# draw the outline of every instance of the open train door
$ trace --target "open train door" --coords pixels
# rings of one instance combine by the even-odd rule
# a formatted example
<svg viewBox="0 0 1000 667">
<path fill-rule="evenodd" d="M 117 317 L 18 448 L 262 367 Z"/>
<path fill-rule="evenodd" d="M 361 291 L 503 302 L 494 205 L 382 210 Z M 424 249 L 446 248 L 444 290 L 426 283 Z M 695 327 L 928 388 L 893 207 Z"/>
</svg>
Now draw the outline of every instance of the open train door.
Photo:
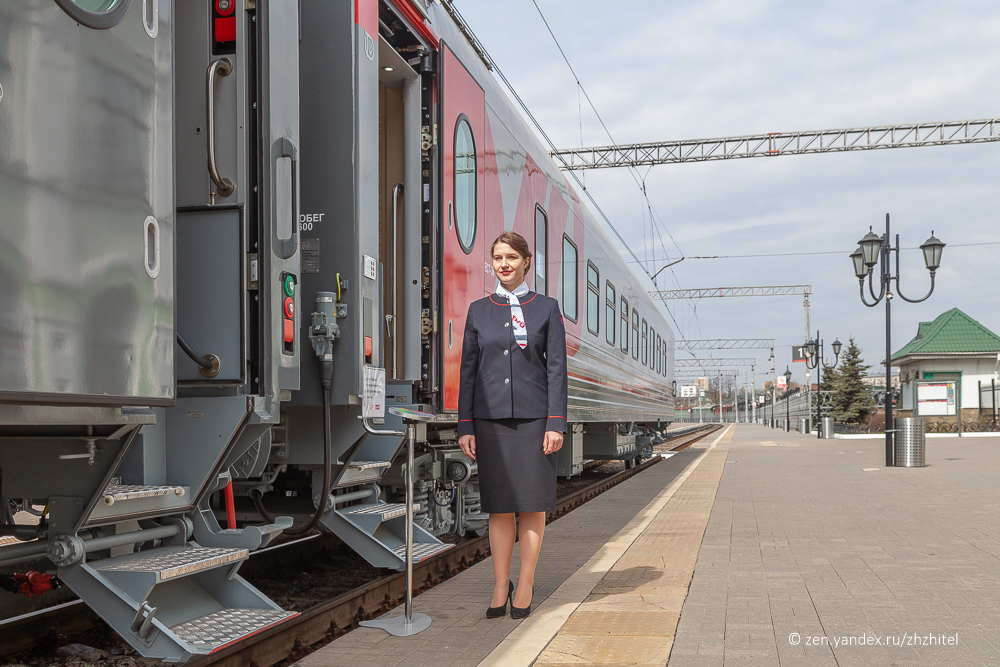
<svg viewBox="0 0 1000 667">
<path fill-rule="evenodd" d="M 439 78 L 441 119 L 439 128 L 442 174 L 442 294 L 442 315 L 439 321 L 443 351 L 443 410 L 455 411 L 458 407 L 460 364 L 466 314 L 470 303 L 484 296 L 484 271 L 492 273 L 483 223 L 485 207 L 485 190 L 483 174 L 485 138 L 485 92 L 443 41 L 440 50 L 440 74 Z"/>
</svg>

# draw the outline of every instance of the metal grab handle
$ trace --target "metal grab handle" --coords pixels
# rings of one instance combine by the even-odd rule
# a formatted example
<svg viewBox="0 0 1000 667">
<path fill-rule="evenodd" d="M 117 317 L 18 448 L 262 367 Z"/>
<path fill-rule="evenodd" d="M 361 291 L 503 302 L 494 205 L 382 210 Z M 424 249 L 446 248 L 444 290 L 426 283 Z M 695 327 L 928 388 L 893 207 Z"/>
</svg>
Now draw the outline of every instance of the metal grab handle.
<svg viewBox="0 0 1000 667">
<path fill-rule="evenodd" d="M 227 196 L 233 193 L 234 185 L 232 181 L 219 175 L 216 163 L 215 142 L 215 83 L 216 75 L 225 76 L 229 75 L 233 69 L 231 61 L 226 57 L 212 62 L 208 69 L 206 83 L 207 117 L 208 168 L 210 175 L 218 190 L 218 195 Z"/>
<path fill-rule="evenodd" d="M 407 435 L 407 430 L 375 429 L 372 425 L 368 423 L 368 418 L 363 416 L 360 417 L 364 429 L 367 433 L 378 436 L 403 436 Z"/>
<path fill-rule="evenodd" d="M 297 163 L 297 148 L 294 142 L 288 137 L 280 137 L 274 141 L 271 147 L 271 210 L 272 244 L 276 255 L 282 259 L 288 259 L 292 257 L 298 248 L 298 209 L 297 200 L 298 186 Z M 277 161 L 281 158 L 288 158 L 291 162 L 290 179 L 291 223 L 291 236 L 287 239 L 279 239 L 278 234 L 277 184 Z"/>
<path fill-rule="evenodd" d="M 398 297 L 397 293 L 399 281 L 398 258 L 398 223 L 399 197 L 404 191 L 404 186 L 401 182 L 393 186 L 392 197 L 392 247 L 393 273 L 391 314 L 392 318 L 391 337 L 393 341 L 392 368 L 392 379 L 398 379 L 398 366 L 397 359 L 399 347 L 396 338 L 398 315 Z"/>
</svg>

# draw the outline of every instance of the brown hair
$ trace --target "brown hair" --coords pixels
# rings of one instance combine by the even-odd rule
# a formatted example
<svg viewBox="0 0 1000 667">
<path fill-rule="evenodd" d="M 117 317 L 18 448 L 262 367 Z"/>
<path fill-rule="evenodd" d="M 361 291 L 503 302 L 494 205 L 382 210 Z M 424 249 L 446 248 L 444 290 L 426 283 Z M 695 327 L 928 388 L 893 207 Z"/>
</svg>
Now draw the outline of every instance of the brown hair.
<svg viewBox="0 0 1000 667">
<path fill-rule="evenodd" d="M 532 257 L 528 243 L 523 236 L 516 232 L 512 231 L 505 231 L 495 240 L 491 246 L 490 255 L 492 256 L 496 245 L 500 243 L 504 243 L 508 245 L 526 260 L 526 272 L 530 265 L 530 260 Z"/>
</svg>

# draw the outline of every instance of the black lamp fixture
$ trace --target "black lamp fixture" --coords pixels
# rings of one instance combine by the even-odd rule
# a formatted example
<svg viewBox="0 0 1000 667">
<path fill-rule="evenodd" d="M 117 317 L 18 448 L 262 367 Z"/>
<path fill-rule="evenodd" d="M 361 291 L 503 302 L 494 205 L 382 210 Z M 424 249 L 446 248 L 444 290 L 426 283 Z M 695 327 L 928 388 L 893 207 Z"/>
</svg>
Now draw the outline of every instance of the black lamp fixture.
<svg viewBox="0 0 1000 667">
<path fill-rule="evenodd" d="M 842 347 L 842 343 L 837 338 L 831 346 L 835 354 L 835 357 L 839 357 Z"/>
<path fill-rule="evenodd" d="M 787 391 L 790 385 L 791 379 L 793 374 L 792 373 L 789 369 L 789 368 L 786 364 L 786 371 L 784 374 L 784 376 L 786 380 L 786 391 Z"/>
<path fill-rule="evenodd" d="M 886 306 L 885 322 L 886 326 L 886 383 L 888 396 L 885 407 L 886 426 L 885 431 L 885 453 L 887 466 L 894 466 L 893 425 L 891 387 L 891 301 L 895 295 L 910 303 L 918 303 L 927 299 L 934 292 L 936 271 L 940 266 L 942 252 L 945 244 L 935 237 L 934 232 L 920 247 L 924 257 L 925 265 L 930 274 L 930 289 L 924 297 L 911 300 L 901 293 L 899 261 L 899 234 L 895 238 L 895 246 L 890 246 L 889 214 L 886 214 L 886 233 L 880 237 L 870 230 L 858 243 L 858 248 L 850 255 L 855 273 L 859 281 L 861 301 L 868 307 L 876 307 L 884 298 Z M 873 284 L 875 280 L 874 267 L 881 263 L 878 279 L 880 286 L 879 295 L 875 294 Z M 866 276 L 868 280 L 868 292 L 874 301 L 870 304 L 866 298 L 864 286 Z M 895 273 L 891 269 L 890 262 L 893 251 L 895 255 Z M 895 290 L 891 288 L 895 280 Z"/>
<path fill-rule="evenodd" d="M 862 238 L 859 242 L 859 248 L 862 254 L 864 265 L 871 271 L 879 259 L 879 251 L 882 245 L 882 238 L 874 234 L 871 227 L 869 233 Z"/>
<path fill-rule="evenodd" d="M 920 246 L 923 253 L 926 267 L 932 274 L 939 268 L 942 251 L 945 244 L 935 237 L 932 229 L 931 237 Z"/>
<path fill-rule="evenodd" d="M 862 251 L 861 251 L 860 247 L 854 251 L 850 256 L 854 266 L 856 277 L 863 280 L 868 275 L 868 270 L 864 262 Z"/>
</svg>

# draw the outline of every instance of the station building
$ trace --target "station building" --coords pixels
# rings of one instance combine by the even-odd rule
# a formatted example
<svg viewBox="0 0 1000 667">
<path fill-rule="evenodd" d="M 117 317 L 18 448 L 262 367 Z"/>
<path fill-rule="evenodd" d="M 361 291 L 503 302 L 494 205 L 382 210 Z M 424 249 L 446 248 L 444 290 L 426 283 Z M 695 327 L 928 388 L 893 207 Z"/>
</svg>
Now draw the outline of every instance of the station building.
<svg viewBox="0 0 1000 667">
<path fill-rule="evenodd" d="M 943 313 L 931 322 L 921 322 L 916 336 L 892 356 L 893 366 L 899 368 L 901 385 L 901 417 L 915 416 L 927 418 L 928 431 L 965 431 L 996 430 L 989 427 L 997 422 L 997 400 L 1000 388 L 997 372 L 1000 365 L 1000 337 L 956 307 Z"/>
</svg>

